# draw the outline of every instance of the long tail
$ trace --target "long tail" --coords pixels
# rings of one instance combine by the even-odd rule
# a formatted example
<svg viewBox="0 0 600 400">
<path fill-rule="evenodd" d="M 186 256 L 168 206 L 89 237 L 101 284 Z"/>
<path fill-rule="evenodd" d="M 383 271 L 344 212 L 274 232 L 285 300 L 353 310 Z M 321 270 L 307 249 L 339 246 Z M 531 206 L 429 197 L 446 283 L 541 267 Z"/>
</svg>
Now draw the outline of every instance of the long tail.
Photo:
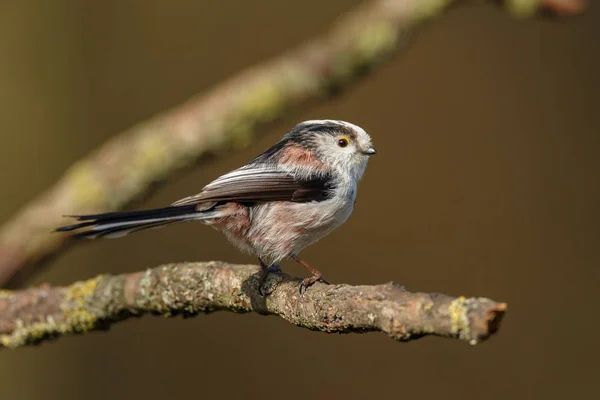
<svg viewBox="0 0 600 400">
<path fill-rule="evenodd" d="M 183 206 L 174 206 L 163 208 L 147 210 L 127 212 L 115 212 L 91 215 L 73 216 L 79 223 L 58 228 L 56 232 L 64 232 L 78 230 L 83 228 L 87 228 L 80 232 L 75 233 L 72 237 L 93 239 L 98 238 L 115 238 L 124 236 L 130 233 L 146 229 L 160 227 L 168 224 L 198 219 L 202 219 L 210 217 L 210 212 L 198 212 L 195 205 L 187 205 Z"/>
</svg>

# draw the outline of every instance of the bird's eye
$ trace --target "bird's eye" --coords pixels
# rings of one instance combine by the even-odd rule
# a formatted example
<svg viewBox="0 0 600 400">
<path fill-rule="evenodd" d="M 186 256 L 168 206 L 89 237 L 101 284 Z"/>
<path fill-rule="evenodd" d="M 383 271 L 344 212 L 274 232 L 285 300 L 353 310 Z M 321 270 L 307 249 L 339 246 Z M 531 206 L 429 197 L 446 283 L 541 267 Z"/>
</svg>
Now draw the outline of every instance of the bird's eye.
<svg viewBox="0 0 600 400">
<path fill-rule="evenodd" d="M 337 143 L 339 147 L 340 147 L 344 148 L 348 146 L 349 142 L 349 139 L 345 137 L 340 137 L 342 138 L 339 138 Z"/>
</svg>

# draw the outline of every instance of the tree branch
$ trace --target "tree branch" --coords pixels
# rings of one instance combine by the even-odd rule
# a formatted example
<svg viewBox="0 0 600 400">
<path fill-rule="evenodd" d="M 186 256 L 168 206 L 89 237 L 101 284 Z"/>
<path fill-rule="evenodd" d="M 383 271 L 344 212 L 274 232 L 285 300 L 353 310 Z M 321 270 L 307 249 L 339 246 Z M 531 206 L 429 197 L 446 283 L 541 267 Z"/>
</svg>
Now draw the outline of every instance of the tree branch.
<svg viewBox="0 0 600 400">
<path fill-rule="evenodd" d="M 149 313 L 170 316 L 182 314 L 186 316 L 223 310 L 241 313 L 254 312 L 266 315 L 277 315 L 300 327 L 331 333 L 340 333 L 380 331 L 399 341 L 407 341 L 430 335 L 456 338 L 474 344 L 486 339 L 497 330 L 507 305 L 484 298 L 450 297 L 442 294 L 412 293 L 394 283 L 372 286 L 328 285 L 317 283 L 301 296 L 298 291 L 299 279 L 282 273 L 270 273 L 264 287 L 270 294 L 264 298 L 257 291 L 260 267 L 252 265 L 235 265 L 219 262 L 166 264 L 143 272 L 113 276 L 103 275 L 65 287 L 52 287 L 46 285 L 21 291 L 0 291 L 0 347 L 14 348 L 33 344 L 70 333 L 82 333 L 107 328 L 115 322 Z"/>
<path fill-rule="evenodd" d="M 245 147 L 253 141 L 252 134 L 257 125 L 273 120 L 289 109 L 333 94 L 390 57 L 394 50 L 406 43 L 410 32 L 427 20 L 439 14 L 458 0 L 379 0 L 360 7 L 340 20 L 327 34 L 275 59 L 245 71 L 217 87 L 130 129 L 112 139 L 87 157 L 74 164 L 56 185 L 27 205 L 0 230 L 0 286 L 14 286 L 33 273 L 47 257 L 66 247 L 67 236 L 51 234 L 54 229 L 63 223 L 62 216 L 68 214 L 102 212 L 119 209 L 149 191 L 153 184 L 165 179 L 181 169 L 208 155 L 221 156 L 231 150 Z M 517 15 L 528 16 L 544 7 L 562 15 L 580 13 L 586 5 L 584 0 L 509 0 L 504 3 Z"/>
</svg>

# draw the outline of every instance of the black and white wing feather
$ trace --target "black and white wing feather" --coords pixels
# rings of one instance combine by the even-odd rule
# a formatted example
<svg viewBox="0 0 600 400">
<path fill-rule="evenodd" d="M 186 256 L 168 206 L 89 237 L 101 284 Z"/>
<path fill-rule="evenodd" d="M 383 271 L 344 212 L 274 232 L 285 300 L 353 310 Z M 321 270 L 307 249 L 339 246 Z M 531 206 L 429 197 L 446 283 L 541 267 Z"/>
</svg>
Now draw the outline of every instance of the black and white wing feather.
<svg viewBox="0 0 600 400">
<path fill-rule="evenodd" d="M 316 176 L 307 178 L 297 178 L 290 173 L 269 165 L 263 165 L 257 166 L 251 165 L 233 171 L 218 178 L 203 188 L 199 194 L 185 198 L 173 203 L 173 206 L 229 201 L 247 203 L 275 201 L 287 201 L 298 202 L 321 201 L 329 198 L 333 187 L 331 175 Z"/>
</svg>

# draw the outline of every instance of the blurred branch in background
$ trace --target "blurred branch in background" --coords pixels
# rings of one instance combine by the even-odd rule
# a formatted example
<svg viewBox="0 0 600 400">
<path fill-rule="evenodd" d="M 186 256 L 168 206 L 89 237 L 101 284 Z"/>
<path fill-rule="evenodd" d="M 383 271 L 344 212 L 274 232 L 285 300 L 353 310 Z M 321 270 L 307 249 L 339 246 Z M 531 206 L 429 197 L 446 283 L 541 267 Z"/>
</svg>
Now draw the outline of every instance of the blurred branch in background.
<svg viewBox="0 0 600 400">
<path fill-rule="evenodd" d="M 207 155 L 224 157 L 233 149 L 239 149 L 251 144 L 256 125 L 265 123 L 302 104 L 332 95 L 386 59 L 406 42 L 411 31 L 459 1 L 455 0 L 378 0 L 364 5 L 343 18 L 323 37 L 311 41 L 275 59 L 245 71 L 209 91 L 134 127 L 112 139 L 88 156 L 73 165 L 58 183 L 25 207 L 0 229 L 0 286 L 14 286 L 37 270 L 43 261 L 67 245 L 67 236 L 52 234 L 53 229 L 62 224 L 62 215 L 116 210 L 147 193 L 153 184 L 163 180 Z M 503 4 L 517 16 L 531 16 L 541 9 L 563 15 L 580 13 L 585 5 L 583 0 L 506 0 Z"/>
<path fill-rule="evenodd" d="M 0 291 L 0 347 L 16 348 L 71 333 L 82 333 L 106 328 L 114 322 L 148 313 L 170 316 L 182 314 L 186 316 L 222 310 L 244 313 L 253 312 L 268 315 L 277 315 L 296 325 L 313 330 L 335 333 L 381 331 L 400 341 L 408 341 L 428 335 L 435 335 L 459 339 L 475 344 L 486 339 L 497 330 L 506 309 L 506 304 L 483 298 L 455 298 L 440 294 L 412 293 L 393 283 L 374 286 L 327 285 L 318 282 L 301 296 L 298 290 L 300 279 L 281 273 L 271 273 L 263 286 L 271 293 L 263 298 L 258 291 L 258 280 L 261 270 L 259 266 L 210 262 L 165 265 L 142 272 L 114 276 L 104 275 L 65 287 L 52 287 L 46 285 L 21 291 Z"/>
</svg>

